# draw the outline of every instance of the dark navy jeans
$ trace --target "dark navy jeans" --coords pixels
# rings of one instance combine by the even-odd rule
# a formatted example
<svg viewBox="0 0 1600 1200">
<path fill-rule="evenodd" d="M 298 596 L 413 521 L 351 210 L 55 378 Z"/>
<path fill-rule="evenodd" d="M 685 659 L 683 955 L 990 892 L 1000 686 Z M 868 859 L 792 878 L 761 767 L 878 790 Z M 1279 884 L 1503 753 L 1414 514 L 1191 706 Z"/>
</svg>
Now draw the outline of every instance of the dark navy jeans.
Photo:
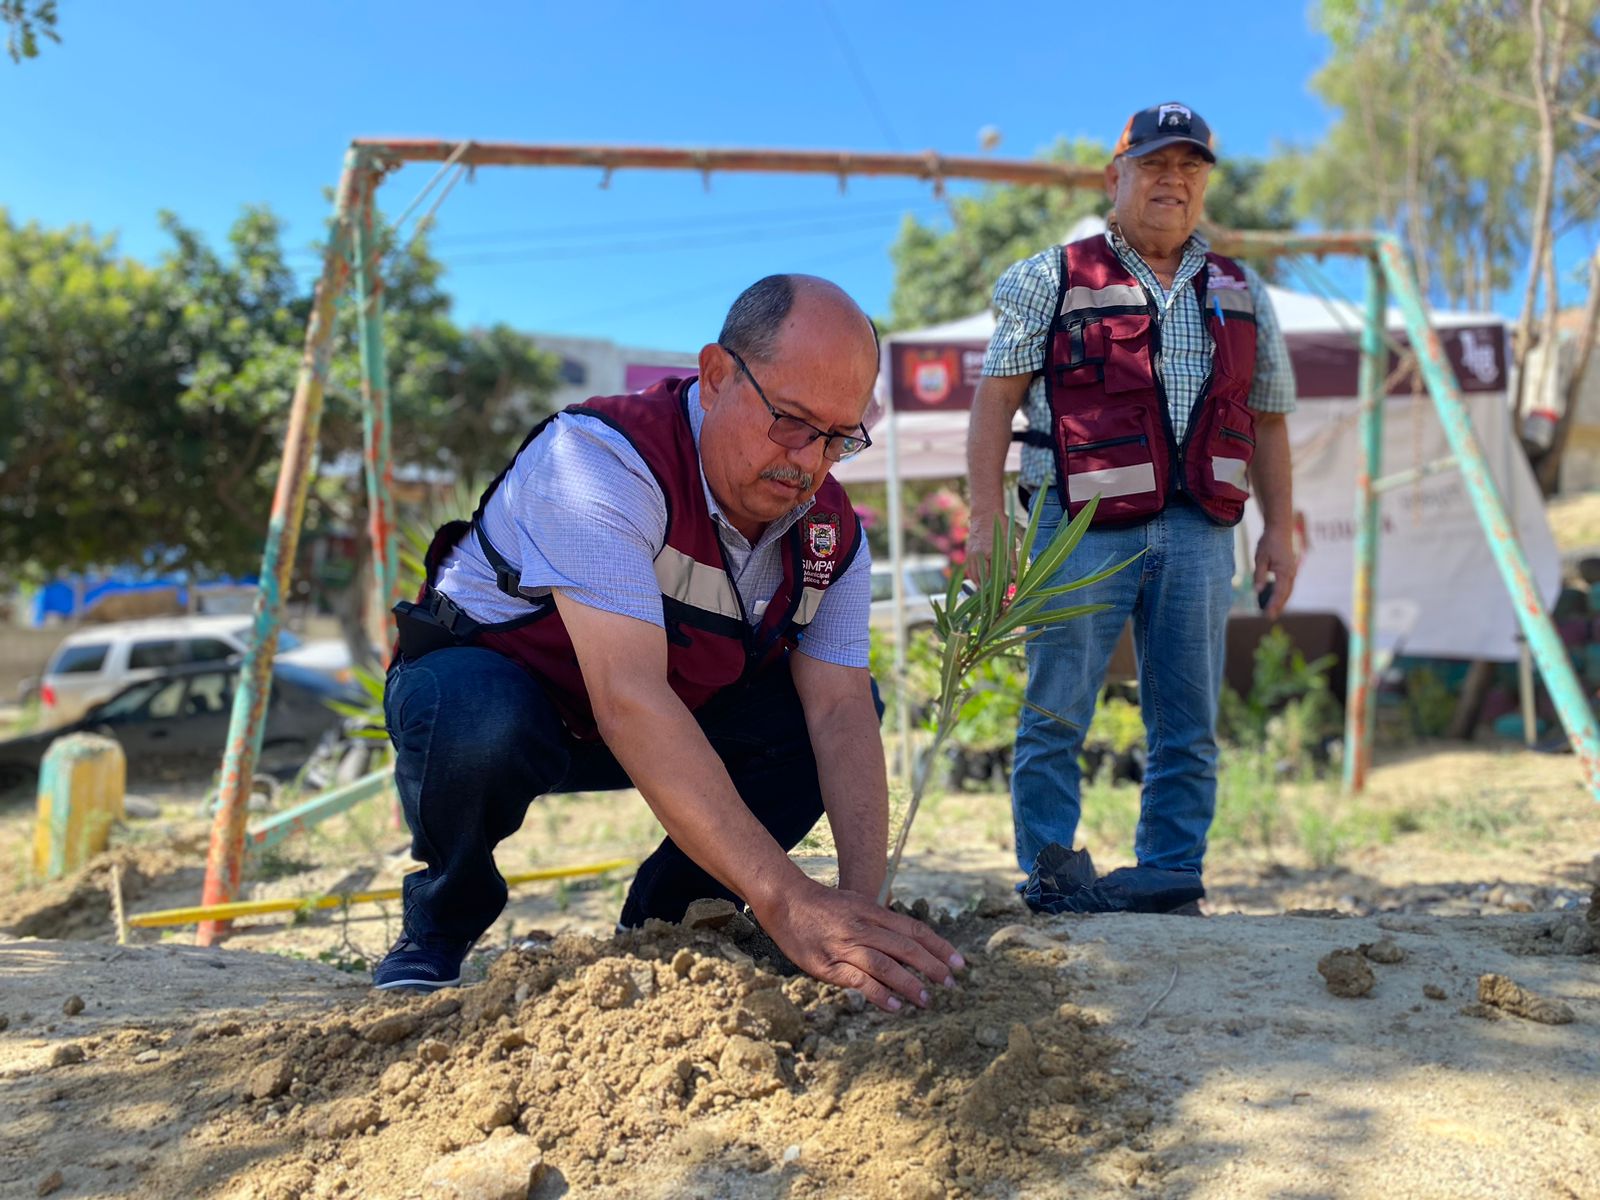
<svg viewBox="0 0 1600 1200">
<path fill-rule="evenodd" d="M 632 786 L 628 776 L 602 742 L 573 739 L 538 682 L 510 659 L 487 649 L 461 647 L 439 650 L 391 669 L 384 696 L 387 727 L 396 751 L 395 781 L 413 838 L 412 854 L 426 866 L 403 880 L 405 931 L 414 939 L 470 943 L 487 930 L 504 908 L 508 889 L 492 858 L 496 845 L 520 828 L 531 800 L 545 793 L 607 790 Z M 752 683 L 729 689 L 694 714 L 747 806 L 786 851 L 802 840 L 823 813 L 817 770 L 801 706 L 786 663 L 776 665 Z M 649 916 L 676 923 L 695 898 L 739 898 L 694 863 L 669 837 L 639 868 L 621 913 L 621 924 L 635 928 Z"/>
</svg>

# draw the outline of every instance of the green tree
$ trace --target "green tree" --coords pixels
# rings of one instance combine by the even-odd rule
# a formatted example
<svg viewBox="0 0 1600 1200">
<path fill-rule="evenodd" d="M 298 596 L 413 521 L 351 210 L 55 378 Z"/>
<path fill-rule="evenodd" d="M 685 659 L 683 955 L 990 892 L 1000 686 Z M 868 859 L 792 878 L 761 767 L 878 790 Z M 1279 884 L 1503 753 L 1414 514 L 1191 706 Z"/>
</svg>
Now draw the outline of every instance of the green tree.
<svg viewBox="0 0 1600 1200">
<path fill-rule="evenodd" d="M 903 329 L 963 318 L 988 306 L 995 281 L 1008 265 L 1061 241 L 1073 224 L 1084 216 L 1106 214 L 1110 205 L 1103 193 L 1042 187 L 997 186 L 951 200 L 949 228 L 937 228 L 907 216 L 891 252 L 895 275 L 887 327 Z M 1293 226 L 1293 210 L 1286 176 L 1257 159 L 1225 157 L 1214 173 L 1207 194 L 1207 217 L 1220 226 L 1247 229 L 1283 229 Z M 1109 158 L 1109 147 L 1092 140 L 1060 141 L 1045 157 L 1050 160 L 1076 164 L 1102 164 Z"/>
<path fill-rule="evenodd" d="M 56 231 L 15 223 L 0 209 L 0 572 L 37 574 L 118 562 L 246 573 L 258 566 L 310 304 L 309 294 L 285 263 L 280 222 L 264 209 L 245 210 L 220 253 L 170 214 L 162 218 L 174 248 L 154 268 L 118 255 L 114 241 L 79 227 Z M 452 322 L 438 264 L 418 245 L 389 266 L 386 321 L 395 459 L 478 477 L 501 463 L 528 423 L 545 411 L 556 381 L 556 362 L 507 327 L 465 332 Z M 352 305 L 340 311 L 319 452 L 325 465 L 360 446 L 360 393 Z M 360 476 L 325 477 L 314 494 L 307 521 L 362 525 L 366 500 Z"/>
<path fill-rule="evenodd" d="M 1296 194 L 1305 214 L 1335 228 L 1377 227 L 1394 232 L 1405 241 L 1425 295 L 1436 303 L 1487 310 L 1512 288 L 1520 301 L 1513 348 L 1519 363 L 1535 343 L 1554 343 L 1563 288 L 1587 258 L 1590 292 L 1600 278 L 1600 245 L 1594 216 L 1600 200 L 1600 0 L 1321 0 L 1314 17 L 1331 42 L 1331 57 L 1311 85 L 1339 114 L 1324 142 L 1299 156 L 1293 168 L 1301 179 Z M 1590 303 L 1579 340 L 1579 360 L 1586 360 L 1593 345 L 1600 308 Z M 1559 449 L 1540 466 L 1543 482 L 1553 484 Z"/>
<path fill-rule="evenodd" d="M 39 39 L 42 37 L 59 44 L 60 38 L 56 31 L 57 19 L 57 0 L 0 0 L 0 19 L 7 27 L 7 51 L 14 63 L 20 63 L 22 59 L 36 57 L 39 51 Z"/>
</svg>

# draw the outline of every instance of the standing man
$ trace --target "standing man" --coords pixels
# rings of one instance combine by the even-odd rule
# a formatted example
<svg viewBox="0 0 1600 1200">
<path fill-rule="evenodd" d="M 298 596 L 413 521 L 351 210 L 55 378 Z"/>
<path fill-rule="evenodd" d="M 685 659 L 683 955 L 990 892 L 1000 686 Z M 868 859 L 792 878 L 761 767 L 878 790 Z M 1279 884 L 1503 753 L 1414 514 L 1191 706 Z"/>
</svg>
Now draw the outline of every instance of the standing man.
<svg viewBox="0 0 1600 1200">
<path fill-rule="evenodd" d="M 879 365 L 875 331 L 864 313 L 836 285 L 808 276 L 769 276 L 738 296 L 716 342 L 701 348 L 698 377 L 667 380 L 640 394 L 590 399 L 539 424 L 482 499 L 472 520 L 442 527 L 427 554 L 429 581 L 417 603 L 399 605 L 399 654 L 387 680 L 384 711 L 396 754 L 396 782 L 422 869 L 404 879 L 404 934 L 374 973 L 376 987 L 426 990 L 456 984 L 466 951 L 500 914 L 508 895 L 492 851 L 520 827 L 530 801 L 546 792 L 637 786 L 669 835 L 638 871 L 620 918 L 630 928 L 652 917 L 675 923 L 697 897 L 741 898 L 796 966 L 825 981 L 859 989 L 882 1009 L 929 1003 L 925 980 L 950 986 L 961 956 L 928 928 L 875 903 L 886 870 L 888 806 L 884 759 L 867 660 L 870 560 L 853 508 L 829 468 L 871 444 L 862 424 Z M 786 855 L 826 811 L 839 851 L 839 888 L 813 883 Z"/>
<path fill-rule="evenodd" d="M 1174 879 L 1200 894 L 1200 873 L 1216 796 L 1216 729 L 1234 565 L 1233 532 L 1252 484 L 1266 524 L 1255 554 L 1254 584 L 1269 618 L 1282 613 L 1294 584 L 1290 453 L 1285 415 L 1295 407 L 1290 361 L 1266 289 L 1255 273 L 1211 251 L 1196 231 L 1216 155 L 1207 122 L 1183 104 L 1167 102 L 1132 115 L 1104 175 L 1113 209 L 1106 233 L 1045 250 L 1008 268 L 993 291 L 997 323 L 972 411 L 968 450 L 972 500 L 968 571 L 982 571 L 990 556 L 1013 414 L 1028 403 L 1020 485 L 1028 503 L 1041 505 L 1039 547 L 1093 496 L 1101 497 L 1093 525 L 1059 572 L 1057 583 L 1080 578 L 1107 564 L 1142 554 L 1137 563 L 1059 603 L 1104 603 L 1106 612 L 1052 626 L 1028 645 L 1027 701 L 1018 729 L 1012 784 L 1018 862 L 1026 874 L 1050 844 L 1071 850 L 1080 813 L 1080 752 L 1116 641 L 1132 616 L 1148 751 L 1135 849 L 1140 870 L 1123 877 L 1133 898 L 1174 895 Z"/>
</svg>

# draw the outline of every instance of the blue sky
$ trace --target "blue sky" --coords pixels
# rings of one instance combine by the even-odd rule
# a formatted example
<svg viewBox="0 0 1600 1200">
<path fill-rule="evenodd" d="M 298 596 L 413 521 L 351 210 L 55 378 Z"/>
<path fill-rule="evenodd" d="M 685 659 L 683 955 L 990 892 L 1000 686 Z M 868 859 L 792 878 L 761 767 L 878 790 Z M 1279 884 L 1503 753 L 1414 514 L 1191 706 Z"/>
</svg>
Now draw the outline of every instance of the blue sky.
<svg viewBox="0 0 1600 1200">
<path fill-rule="evenodd" d="M 1326 51 L 1300 3 L 968 4 L 793 0 L 788 3 L 436 3 L 306 0 L 60 0 L 62 44 L 17 67 L 0 59 L 0 106 L 6 113 L 0 201 L 16 218 L 116 233 L 126 254 L 154 259 L 166 246 L 155 216 L 165 207 L 218 241 L 244 204 L 267 204 L 288 222 L 288 245 L 301 250 L 317 235 L 348 139 L 364 134 L 536 142 L 976 152 L 980 128 L 999 128 L 1002 156 L 1029 157 L 1062 135 L 1114 139 L 1131 109 L 1170 98 L 1193 104 L 1218 131 L 1222 153 L 1266 154 L 1277 144 L 1315 141 L 1332 118 L 1307 88 Z M 819 177 L 714 175 L 709 194 L 691 173 L 619 172 L 604 191 L 593 171 L 485 168 L 455 190 L 441 211 L 435 242 L 462 323 L 507 322 L 525 330 L 608 337 L 633 345 L 692 350 L 711 338 L 738 288 L 771 270 L 811 271 L 839 280 L 874 314 L 886 311 L 893 278 L 887 252 L 904 212 L 939 217 L 930 188 L 912 181 L 854 181 L 842 198 L 834 181 Z M 390 178 L 379 201 L 392 216 L 405 207 L 435 168 L 414 166 Z"/>
</svg>

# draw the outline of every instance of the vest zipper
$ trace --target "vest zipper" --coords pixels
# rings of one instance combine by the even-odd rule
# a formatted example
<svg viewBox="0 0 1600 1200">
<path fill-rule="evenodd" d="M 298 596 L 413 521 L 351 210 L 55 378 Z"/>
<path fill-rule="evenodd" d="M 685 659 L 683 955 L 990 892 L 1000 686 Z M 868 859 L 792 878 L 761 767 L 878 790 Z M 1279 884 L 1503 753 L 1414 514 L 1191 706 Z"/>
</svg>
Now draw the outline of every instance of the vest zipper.
<svg viewBox="0 0 1600 1200">
<path fill-rule="evenodd" d="M 1143 434 L 1137 434 L 1079 444 L 1068 444 L 1065 448 L 1069 451 L 1080 451 L 1084 452 L 1135 443 L 1148 444 L 1148 438 Z"/>
<path fill-rule="evenodd" d="M 1166 389 L 1160 374 L 1159 363 L 1162 352 L 1162 336 L 1159 316 L 1160 310 L 1149 288 L 1139 279 L 1139 285 L 1145 296 L 1151 324 L 1150 350 L 1152 379 L 1155 387 L 1162 426 L 1172 454 L 1175 468 L 1168 490 L 1178 493 L 1185 493 L 1184 476 L 1183 446 L 1176 437 L 1172 422 Z"/>
</svg>

